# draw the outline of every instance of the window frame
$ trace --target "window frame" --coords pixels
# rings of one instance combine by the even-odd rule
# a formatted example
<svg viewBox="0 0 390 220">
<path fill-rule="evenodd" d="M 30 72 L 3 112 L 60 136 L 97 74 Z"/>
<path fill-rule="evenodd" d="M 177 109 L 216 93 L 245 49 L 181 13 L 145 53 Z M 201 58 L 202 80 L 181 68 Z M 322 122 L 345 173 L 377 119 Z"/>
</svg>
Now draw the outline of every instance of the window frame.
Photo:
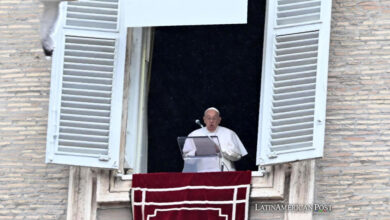
<svg viewBox="0 0 390 220">
<path fill-rule="evenodd" d="M 149 28 L 129 28 L 128 31 L 131 50 L 128 56 L 128 71 L 124 74 L 129 75 L 130 79 L 126 86 L 129 88 L 127 94 L 127 105 L 125 106 L 127 114 L 125 137 L 121 137 L 125 140 L 124 160 L 124 168 L 129 169 L 128 173 L 143 173 L 147 172 L 147 153 L 148 149 L 147 134 L 147 94 L 149 85 L 148 85 L 150 74 L 151 57 L 152 51 L 153 33 L 152 28 L 148 27 Z"/>
<path fill-rule="evenodd" d="M 127 115 L 127 120 L 111 126 L 117 130 L 113 133 L 122 133 L 121 138 L 121 143 L 114 144 L 113 149 L 121 151 L 120 156 L 122 158 L 119 162 L 120 166 L 116 165 L 107 168 L 118 169 L 121 174 L 124 168 L 129 168 L 131 173 L 146 172 L 147 168 L 147 122 L 146 109 L 149 73 L 151 60 L 152 36 L 152 32 L 150 28 L 133 28 L 128 31 L 121 22 L 118 29 L 123 32 L 118 36 L 126 36 L 127 33 L 131 34 L 131 40 L 128 45 L 129 53 L 126 59 L 119 59 L 118 62 L 127 63 L 128 71 L 122 70 L 125 75 L 129 74 L 128 94 L 127 105 L 124 106 Z M 273 37 L 274 33 L 274 29 L 268 26 L 269 22 L 274 22 L 274 18 L 269 13 L 276 13 L 268 8 L 275 10 L 276 4 L 269 4 L 273 2 L 268 0 L 267 5 L 266 16 L 265 35 Z M 318 23 L 323 23 L 325 35 L 330 32 L 330 11 L 322 10 L 321 15 L 326 22 L 321 21 Z M 53 59 L 53 64 L 52 83 L 58 83 L 56 71 L 53 71 L 63 62 L 59 59 Z M 263 54 L 265 59 L 270 52 L 268 45 L 271 38 L 266 37 L 264 41 Z M 257 157 L 259 158 L 265 152 L 261 152 L 263 144 L 259 141 L 257 148 Z M 262 79 L 267 75 L 266 62 L 263 61 Z M 85 30 L 71 30 L 77 32 L 81 35 L 89 36 Z M 263 111 L 260 109 L 259 126 L 265 124 L 262 120 Z M 330 9 L 331 3 L 325 0 L 321 0 L 320 2 Z M 262 87 L 260 103 L 264 103 L 263 97 L 266 95 Z M 317 81 L 326 81 L 326 73 L 317 79 Z M 322 127 L 322 139 L 320 134 L 318 134 L 320 143 L 324 138 L 324 127 Z M 48 125 L 48 146 L 50 142 L 49 137 L 53 133 Z M 122 109 L 115 108 L 113 114 L 121 113 Z M 327 53 L 322 53 L 322 59 L 327 61 Z M 323 118 L 322 123 L 324 123 L 325 112 L 321 112 Z M 47 156 L 47 161 L 52 162 L 51 156 Z M 60 20 L 64 28 L 64 16 Z M 326 51 L 328 47 L 320 47 L 319 49 Z M 326 95 L 326 83 L 322 91 Z M 54 114 L 50 110 L 49 118 L 53 117 Z M 120 46 L 126 45 L 126 42 L 121 41 Z M 123 102 L 123 100 L 116 99 L 115 102 Z M 64 52 L 57 48 L 57 53 Z M 72 165 L 84 165 L 79 163 L 75 163 Z M 325 70 L 328 64 L 323 64 Z M 286 161 L 279 161 L 280 164 L 288 161 Z M 55 94 L 51 100 L 56 99 Z M 323 145 L 320 152 L 322 156 Z M 120 16 L 120 22 L 124 17 Z M 118 57 L 124 57 L 123 53 Z M 259 127 L 258 132 L 263 130 Z M 52 153 L 49 148 L 48 154 Z M 120 84 L 117 89 L 122 88 Z M 60 33 L 67 31 L 61 30 Z M 259 163 L 261 166 L 266 164 Z M 126 127 L 126 131 L 122 130 Z M 126 126 L 122 125 L 126 123 Z M 109 33 L 104 34 L 109 35 Z"/>
</svg>

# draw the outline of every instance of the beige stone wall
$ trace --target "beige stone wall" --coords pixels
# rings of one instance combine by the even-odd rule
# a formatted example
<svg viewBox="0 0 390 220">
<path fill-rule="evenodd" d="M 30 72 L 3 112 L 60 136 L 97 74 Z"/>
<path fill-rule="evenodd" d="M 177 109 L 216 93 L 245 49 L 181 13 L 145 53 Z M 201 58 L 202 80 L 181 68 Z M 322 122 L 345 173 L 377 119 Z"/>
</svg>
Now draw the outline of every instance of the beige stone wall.
<svg viewBox="0 0 390 220">
<path fill-rule="evenodd" d="M 333 4 L 328 93 L 325 158 L 317 161 L 315 201 L 331 203 L 334 212 L 326 216 L 330 219 L 354 219 L 359 218 L 390 219 L 390 58 L 390 0 L 334 0 Z M 42 9 L 37 0 L 0 0 L 0 219 L 65 219 L 68 178 L 68 170 L 66 166 L 44 164 L 50 76 L 49 70 L 50 62 L 45 60 L 40 48 L 38 33 L 39 15 Z M 252 211 L 253 217 L 257 215 Z"/>
<path fill-rule="evenodd" d="M 43 6 L 37 0 L 0 0 L 0 219 L 65 219 L 67 198 L 68 170 L 67 166 L 51 165 L 46 165 L 44 161 L 45 157 L 46 132 L 50 77 L 49 71 L 50 62 L 46 61 L 41 51 L 38 32 L 39 28 L 39 16 Z"/>
<path fill-rule="evenodd" d="M 317 201 L 326 201 L 333 205 L 333 211 L 330 219 L 355 219 L 359 218 L 382 219 L 390 219 L 390 60 L 390 0 L 333 0 L 332 23 L 328 88 L 325 158 L 317 162 L 316 187 L 315 197 Z"/>
</svg>

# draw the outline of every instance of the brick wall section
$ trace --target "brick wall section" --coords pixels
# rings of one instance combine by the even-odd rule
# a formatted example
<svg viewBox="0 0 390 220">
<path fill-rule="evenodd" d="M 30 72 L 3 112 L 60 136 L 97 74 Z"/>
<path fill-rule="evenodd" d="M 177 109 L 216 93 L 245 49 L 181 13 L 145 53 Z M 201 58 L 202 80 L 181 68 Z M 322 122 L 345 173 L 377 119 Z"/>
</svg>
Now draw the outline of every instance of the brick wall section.
<svg viewBox="0 0 390 220">
<path fill-rule="evenodd" d="M 317 161 L 315 201 L 328 202 L 333 205 L 333 211 L 330 215 L 331 219 L 381 218 L 390 218 L 390 122 L 390 0 L 380 0 L 372 1 L 352 0 L 334 0 L 333 4 L 328 93 L 325 158 Z M 37 0 L 0 0 L 0 7 L 0 219 L 65 219 L 68 178 L 68 170 L 66 166 L 48 165 L 44 163 L 50 76 L 49 71 L 50 62 L 46 61 L 41 52 L 38 34 L 39 24 L 39 15 L 42 9 Z"/>
<path fill-rule="evenodd" d="M 47 118 L 50 78 L 50 62 L 45 60 L 40 48 L 39 35 L 39 18 L 43 6 L 36 0 L 0 0 L 0 219 L 65 219 L 66 211 L 68 176 L 68 170 L 67 166 L 51 165 L 45 165 L 45 153 Z"/>
<path fill-rule="evenodd" d="M 360 0 L 333 0 L 332 23 L 328 88 L 325 158 L 317 161 L 315 201 L 325 201 L 331 203 L 334 208 L 330 219 L 357 219 L 370 217 L 372 219 L 390 219 L 390 60 L 390 0 L 380 0 L 367 1 Z"/>
</svg>

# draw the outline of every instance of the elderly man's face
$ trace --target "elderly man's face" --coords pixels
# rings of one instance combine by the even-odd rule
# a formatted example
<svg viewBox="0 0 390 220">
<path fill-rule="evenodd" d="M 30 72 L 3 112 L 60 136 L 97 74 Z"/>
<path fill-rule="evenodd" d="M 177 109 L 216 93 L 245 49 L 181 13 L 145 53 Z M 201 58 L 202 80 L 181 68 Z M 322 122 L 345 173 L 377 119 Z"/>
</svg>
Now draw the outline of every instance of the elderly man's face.
<svg viewBox="0 0 390 220">
<path fill-rule="evenodd" d="M 206 128 L 211 132 L 215 131 L 219 124 L 220 124 L 221 118 L 218 113 L 214 110 L 208 110 L 205 114 L 203 118 L 205 125 L 206 123 Z"/>
</svg>

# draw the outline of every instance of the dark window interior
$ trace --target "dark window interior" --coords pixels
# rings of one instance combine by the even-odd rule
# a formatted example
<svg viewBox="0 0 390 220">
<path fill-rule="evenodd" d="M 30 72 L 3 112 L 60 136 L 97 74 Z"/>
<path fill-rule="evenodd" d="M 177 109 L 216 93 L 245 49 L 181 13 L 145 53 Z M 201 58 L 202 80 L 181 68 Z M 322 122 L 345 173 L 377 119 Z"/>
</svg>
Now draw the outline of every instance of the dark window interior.
<svg viewBox="0 0 390 220">
<path fill-rule="evenodd" d="M 202 120 L 203 112 L 207 107 L 214 106 L 220 110 L 222 119 L 221 125 L 230 128 L 237 133 L 249 153 L 235 164 L 237 170 L 256 170 L 256 153 L 261 76 L 263 38 L 265 11 L 265 0 L 248 0 L 248 24 L 234 25 L 186 26 L 174 27 L 159 27 L 155 29 L 149 96 L 148 101 L 148 172 L 178 172 L 182 170 L 183 164 L 176 140 L 177 136 L 186 136 L 193 130 L 200 127 L 193 122 L 197 119 Z"/>
</svg>

